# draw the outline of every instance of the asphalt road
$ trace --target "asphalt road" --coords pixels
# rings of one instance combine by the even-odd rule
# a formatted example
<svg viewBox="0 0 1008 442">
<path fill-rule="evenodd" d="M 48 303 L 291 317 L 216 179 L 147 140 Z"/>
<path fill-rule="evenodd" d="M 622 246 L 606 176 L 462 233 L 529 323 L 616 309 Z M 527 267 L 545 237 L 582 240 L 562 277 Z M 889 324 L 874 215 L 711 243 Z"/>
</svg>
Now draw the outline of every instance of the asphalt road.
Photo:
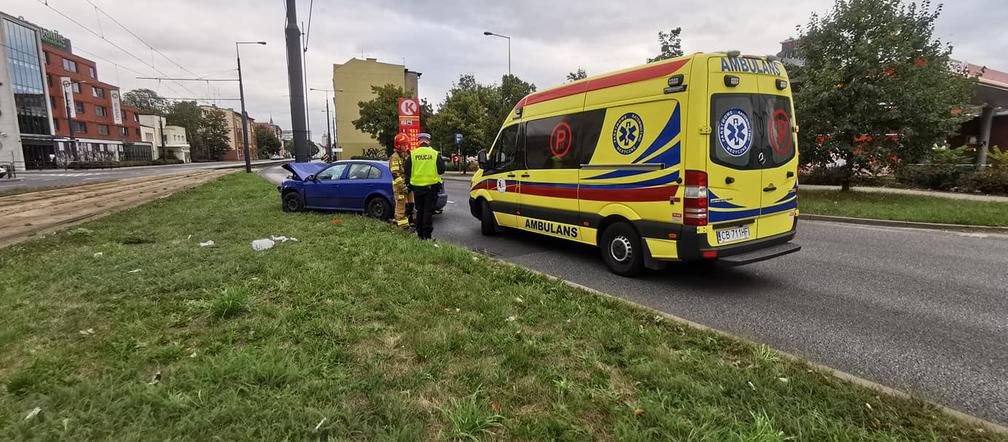
<svg viewBox="0 0 1008 442">
<path fill-rule="evenodd" d="M 800 252 L 764 262 L 733 268 L 678 265 L 631 280 L 608 273 L 595 249 L 534 234 L 511 232 L 493 238 L 480 235 L 478 221 L 468 213 L 468 182 L 446 180 L 449 202 L 444 214 L 435 217 L 434 237 L 479 251 L 648 306 L 696 322 L 733 333 L 988 420 L 1008 425 L 1008 236 L 972 234 L 801 221 L 797 241 L 803 248 Z M 277 168 L 263 170 L 263 175 L 274 181 L 287 175 Z"/>
<path fill-rule="evenodd" d="M 231 166 L 236 167 L 243 165 L 243 162 L 212 162 L 210 163 L 192 163 L 172 165 L 133 167 L 114 169 L 80 170 L 68 170 L 56 169 L 21 171 L 17 172 L 17 179 L 10 180 L 0 177 L 0 192 L 16 189 L 34 189 L 80 185 L 129 178 L 148 176 L 158 176 L 191 170 L 212 169 Z M 253 167 L 257 163 L 271 164 L 269 160 L 253 161 Z"/>
</svg>

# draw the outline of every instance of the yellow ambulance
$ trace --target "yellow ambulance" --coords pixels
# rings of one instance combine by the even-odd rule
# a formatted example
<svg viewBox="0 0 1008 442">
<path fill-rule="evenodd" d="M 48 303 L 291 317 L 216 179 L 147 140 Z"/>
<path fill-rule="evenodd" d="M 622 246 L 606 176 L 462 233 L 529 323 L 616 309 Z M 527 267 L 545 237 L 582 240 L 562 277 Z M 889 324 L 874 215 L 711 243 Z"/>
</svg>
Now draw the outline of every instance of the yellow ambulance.
<svg viewBox="0 0 1008 442">
<path fill-rule="evenodd" d="M 667 261 L 717 260 L 731 264 L 746 264 L 798 251 L 801 247 L 790 242 L 795 237 L 797 214 L 797 133 L 789 81 L 783 65 L 772 57 L 743 56 L 736 51 L 721 53 L 699 53 L 590 78 L 530 94 L 517 103 L 500 130 L 490 150 L 479 154 L 480 169 L 472 178 L 469 209 L 481 222 L 482 234 L 491 235 L 505 228 L 519 229 L 597 246 L 606 265 L 616 274 L 632 277 L 647 268 L 660 270 Z"/>
</svg>

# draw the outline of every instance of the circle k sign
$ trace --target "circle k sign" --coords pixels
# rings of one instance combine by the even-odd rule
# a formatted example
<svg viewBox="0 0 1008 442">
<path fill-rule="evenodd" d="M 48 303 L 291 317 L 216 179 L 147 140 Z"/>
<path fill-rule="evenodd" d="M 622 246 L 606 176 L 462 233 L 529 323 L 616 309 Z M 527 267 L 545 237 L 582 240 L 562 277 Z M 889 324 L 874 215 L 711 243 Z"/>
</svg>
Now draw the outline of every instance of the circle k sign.
<svg viewBox="0 0 1008 442">
<path fill-rule="evenodd" d="M 419 104 L 415 98 L 401 98 L 399 102 L 399 110 L 400 116 L 418 116 L 419 110 Z"/>
</svg>

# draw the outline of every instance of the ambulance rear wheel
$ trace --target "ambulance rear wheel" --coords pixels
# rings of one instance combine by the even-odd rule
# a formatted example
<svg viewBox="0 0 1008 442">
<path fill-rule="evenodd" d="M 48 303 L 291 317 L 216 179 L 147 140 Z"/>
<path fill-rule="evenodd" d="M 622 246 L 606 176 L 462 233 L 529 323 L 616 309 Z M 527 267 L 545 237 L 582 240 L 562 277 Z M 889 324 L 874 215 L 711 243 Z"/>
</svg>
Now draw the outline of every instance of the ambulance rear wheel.
<svg viewBox="0 0 1008 442">
<path fill-rule="evenodd" d="M 490 210 L 488 202 L 484 201 L 481 205 L 481 215 L 480 219 L 481 229 L 481 233 L 485 236 L 492 236 L 500 232 L 500 229 L 496 222 L 493 212 Z"/>
<path fill-rule="evenodd" d="M 603 261 L 612 272 L 619 275 L 629 277 L 641 274 L 644 269 L 644 250 L 641 244 L 641 239 L 635 230 L 629 223 L 619 222 L 608 226 L 603 233 L 599 246 Z"/>
</svg>

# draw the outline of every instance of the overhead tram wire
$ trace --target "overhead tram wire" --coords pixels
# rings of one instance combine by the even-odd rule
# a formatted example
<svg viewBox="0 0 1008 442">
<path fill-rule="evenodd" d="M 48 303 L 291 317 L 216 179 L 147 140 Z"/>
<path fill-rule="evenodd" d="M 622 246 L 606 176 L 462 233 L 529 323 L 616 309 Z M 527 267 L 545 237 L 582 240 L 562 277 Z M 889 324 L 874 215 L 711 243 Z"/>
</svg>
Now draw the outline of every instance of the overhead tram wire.
<svg viewBox="0 0 1008 442">
<path fill-rule="evenodd" d="M 117 25 L 139 41 L 153 51 L 160 55 L 167 60 L 175 65 L 183 71 L 192 75 L 198 76 L 198 74 L 194 73 L 159 50 L 145 40 L 120 22 L 110 14 L 98 6 L 91 0 L 87 0 L 88 3 L 92 5 L 95 9 L 113 21 Z"/>
<path fill-rule="evenodd" d="M 144 65 L 150 67 L 156 72 L 162 75 L 168 75 L 158 69 L 155 65 L 147 63 L 142 59 L 111 40 L 104 37 L 104 36 L 59 10 L 44 0 L 36 0 L 42 5 L 50 9 L 67 20 L 82 28 L 98 38 L 118 49 L 122 52 L 126 54 L 140 62 Z M 191 94 L 195 95 L 195 93 L 187 88 L 183 84 L 179 83 L 177 84 Z"/>
</svg>

